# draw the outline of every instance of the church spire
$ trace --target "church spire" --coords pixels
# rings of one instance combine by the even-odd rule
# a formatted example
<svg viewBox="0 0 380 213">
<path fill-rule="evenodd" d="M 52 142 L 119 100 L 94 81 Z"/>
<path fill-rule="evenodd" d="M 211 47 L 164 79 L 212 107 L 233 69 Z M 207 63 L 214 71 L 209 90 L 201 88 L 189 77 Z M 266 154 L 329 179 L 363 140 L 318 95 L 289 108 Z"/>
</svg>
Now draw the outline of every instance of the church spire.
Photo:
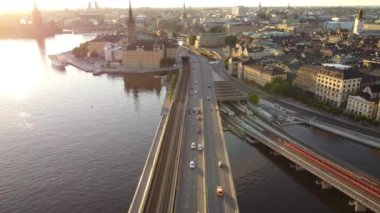
<svg viewBox="0 0 380 213">
<path fill-rule="evenodd" d="M 128 28 L 128 41 L 130 44 L 134 44 L 136 41 L 136 35 L 135 30 L 136 26 L 135 25 L 135 21 L 133 15 L 131 3 L 131 0 L 129 0 L 129 11 Z"/>
<path fill-rule="evenodd" d="M 186 14 L 185 1 L 183 3 L 183 20 L 185 20 L 187 16 Z"/>
<path fill-rule="evenodd" d="M 131 2 L 131 0 L 129 0 L 129 21 L 132 21 L 134 19 L 133 16 Z"/>
</svg>

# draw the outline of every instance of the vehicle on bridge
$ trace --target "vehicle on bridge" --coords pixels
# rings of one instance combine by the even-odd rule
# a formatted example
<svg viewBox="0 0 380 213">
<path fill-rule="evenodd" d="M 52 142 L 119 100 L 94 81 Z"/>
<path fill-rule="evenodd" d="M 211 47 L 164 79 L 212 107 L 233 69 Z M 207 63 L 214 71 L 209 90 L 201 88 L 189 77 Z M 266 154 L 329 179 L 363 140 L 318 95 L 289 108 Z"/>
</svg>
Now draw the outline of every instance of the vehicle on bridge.
<svg viewBox="0 0 380 213">
<path fill-rule="evenodd" d="M 219 161 L 218 164 L 219 167 L 223 167 L 223 165 L 222 161 Z"/>
<path fill-rule="evenodd" d="M 196 147 L 196 146 L 195 142 L 192 142 L 191 145 L 191 149 L 195 149 Z"/>
<path fill-rule="evenodd" d="M 198 128 L 197 133 L 200 134 L 201 132 L 200 128 L 199 130 Z"/>
<path fill-rule="evenodd" d="M 195 168 L 195 164 L 194 161 L 190 161 L 190 168 L 193 168 L 191 169 Z"/>
<path fill-rule="evenodd" d="M 203 150 L 203 148 L 202 144 L 198 144 L 198 149 L 199 151 Z"/>
<path fill-rule="evenodd" d="M 224 192 L 222 186 L 217 186 L 217 188 L 216 193 L 218 197 L 222 197 L 224 194 Z"/>
</svg>

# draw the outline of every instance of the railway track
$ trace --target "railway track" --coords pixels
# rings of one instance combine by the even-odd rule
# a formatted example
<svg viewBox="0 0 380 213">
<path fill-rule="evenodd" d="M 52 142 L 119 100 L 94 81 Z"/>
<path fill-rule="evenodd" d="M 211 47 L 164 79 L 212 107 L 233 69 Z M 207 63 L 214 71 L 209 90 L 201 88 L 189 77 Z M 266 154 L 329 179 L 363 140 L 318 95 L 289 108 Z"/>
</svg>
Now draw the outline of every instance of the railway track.
<svg viewBox="0 0 380 213">
<path fill-rule="evenodd" d="M 178 177 L 177 177 L 182 140 L 184 119 L 186 112 L 186 98 L 189 78 L 190 70 L 190 66 L 189 62 L 184 62 L 183 66 L 183 70 L 177 83 L 178 87 L 173 97 L 174 99 L 171 111 L 168 120 L 168 125 L 164 134 L 161 148 L 158 155 L 157 165 L 155 168 L 145 205 L 143 211 L 148 213 L 155 212 L 165 212 L 169 213 L 174 211 L 174 206 L 176 186 Z"/>
</svg>

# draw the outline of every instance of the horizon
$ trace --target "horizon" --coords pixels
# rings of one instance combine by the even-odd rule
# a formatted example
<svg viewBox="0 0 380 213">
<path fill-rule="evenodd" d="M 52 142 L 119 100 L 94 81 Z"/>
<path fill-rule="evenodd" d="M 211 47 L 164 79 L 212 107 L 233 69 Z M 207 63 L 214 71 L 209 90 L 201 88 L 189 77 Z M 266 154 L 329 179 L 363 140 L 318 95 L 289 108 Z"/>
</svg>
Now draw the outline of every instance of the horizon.
<svg viewBox="0 0 380 213">
<path fill-rule="evenodd" d="M 184 1 L 187 9 L 188 7 L 195 8 L 228 8 L 238 6 L 243 6 L 253 8 L 258 7 L 260 1 L 263 8 L 264 7 L 287 7 L 289 2 L 290 7 L 370 7 L 375 7 L 380 6 L 380 3 L 376 4 L 371 0 L 355 1 L 348 1 L 338 0 L 333 2 L 326 0 L 316 1 L 305 6 L 304 1 L 298 0 L 289 1 L 285 0 L 280 0 L 275 3 L 269 0 L 255 1 L 248 4 L 244 4 L 244 0 L 237 0 L 233 2 L 227 0 L 202 2 L 201 0 L 186 1 L 170 0 L 166 0 L 165 3 L 152 0 L 138 1 L 132 0 L 132 7 L 137 9 L 142 8 L 162 9 L 165 8 L 182 8 Z M 24 0 L 19 0 L 13 3 L 5 2 L 0 2 L 0 13 L 10 13 L 27 12 L 33 9 L 34 2 L 36 2 L 39 9 L 43 11 L 58 11 L 67 9 L 72 10 L 79 10 L 87 9 L 87 5 L 91 1 L 87 0 L 71 1 L 70 2 L 61 0 L 40 0 L 36 1 Z M 98 0 L 97 2 L 100 8 L 107 9 L 128 9 L 128 0 L 121 2 L 117 0 Z"/>
</svg>

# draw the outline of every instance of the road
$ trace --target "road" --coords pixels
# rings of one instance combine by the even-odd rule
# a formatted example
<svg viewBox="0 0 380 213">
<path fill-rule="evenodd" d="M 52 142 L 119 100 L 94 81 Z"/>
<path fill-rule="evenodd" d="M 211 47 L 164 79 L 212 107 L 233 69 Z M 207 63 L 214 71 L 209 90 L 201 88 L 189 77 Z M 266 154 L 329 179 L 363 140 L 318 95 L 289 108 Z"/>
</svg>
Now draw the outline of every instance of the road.
<svg viewBox="0 0 380 213">
<path fill-rule="evenodd" d="M 210 65 L 207 60 L 200 56 L 191 56 L 192 66 L 190 76 L 188 110 L 196 108 L 201 110 L 200 120 L 197 120 L 198 113 L 187 114 L 185 120 L 185 127 L 184 140 L 181 152 L 180 172 L 177 189 L 176 212 L 238 212 L 238 208 L 227 151 L 224 142 L 224 137 L 218 112 L 216 98 L 212 86 L 212 78 Z M 220 185 L 223 187 L 225 193 L 223 197 L 216 197 L 216 187 Z M 204 149 L 202 151 L 190 149 L 193 142 L 197 144 L 203 144 Z M 191 160 L 195 161 L 195 169 L 188 168 Z M 219 161 L 223 163 L 222 167 L 217 166 Z M 200 133 L 196 132 L 200 129 Z"/>
</svg>

